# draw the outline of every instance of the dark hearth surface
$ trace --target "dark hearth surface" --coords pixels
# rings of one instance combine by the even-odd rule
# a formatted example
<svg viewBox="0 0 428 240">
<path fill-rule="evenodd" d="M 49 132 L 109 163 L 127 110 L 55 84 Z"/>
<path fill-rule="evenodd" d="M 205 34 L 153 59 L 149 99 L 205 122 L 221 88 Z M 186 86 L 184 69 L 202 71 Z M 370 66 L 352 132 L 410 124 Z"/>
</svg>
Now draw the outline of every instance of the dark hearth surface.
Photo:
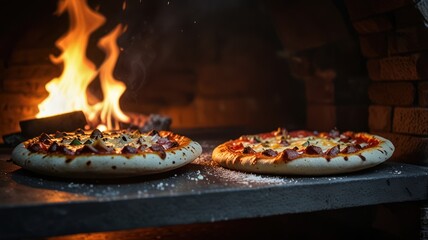
<svg viewBox="0 0 428 240">
<path fill-rule="evenodd" d="M 11 163 L 9 154 L 0 154 L 0 231 L 0 236 L 5 238 L 44 237 L 81 233 L 110 231 L 143 228 L 173 226 L 184 224 L 209 223 L 240 219 L 250 219 L 294 213 L 308 213 L 318 211 L 339 209 L 388 203 L 414 202 L 428 199 L 428 168 L 401 163 L 387 162 L 374 168 L 350 174 L 342 175 L 315 177 L 275 176 L 250 174 L 228 170 L 211 163 L 211 152 L 216 145 L 227 139 L 205 140 L 195 136 L 195 140 L 200 142 L 204 150 L 203 154 L 194 162 L 174 171 L 162 174 L 125 179 L 107 180 L 76 180 L 47 177 L 31 173 Z"/>
</svg>

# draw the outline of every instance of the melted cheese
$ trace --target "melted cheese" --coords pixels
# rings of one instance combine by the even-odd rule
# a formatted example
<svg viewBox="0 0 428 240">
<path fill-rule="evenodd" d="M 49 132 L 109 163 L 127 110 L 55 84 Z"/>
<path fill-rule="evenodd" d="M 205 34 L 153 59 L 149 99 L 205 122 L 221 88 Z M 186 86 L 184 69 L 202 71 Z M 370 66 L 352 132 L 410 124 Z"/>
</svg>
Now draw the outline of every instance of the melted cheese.
<svg viewBox="0 0 428 240">
<path fill-rule="evenodd" d="M 112 132 L 110 133 L 103 133 L 103 137 L 95 140 L 91 138 L 89 133 L 81 134 L 67 133 L 67 136 L 55 138 L 54 133 L 50 135 L 51 139 L 50 140 L 64 146 L 73 151 L 75 151 L 83 147 L 87 141 L 91 141 L 90 145 L 94 145 L 98 141 L 102 141 L 97 143 L 107 147 L 112 148 L 115 153 L 120 153 L 124 146 L 129 146 L 137 148 L 143 146 L 149 148 L 158 140 L 163 137 L 157 135 L 151 136 L 144 134 L 129 134 Z M 76 138 L 81 144 L 71 145 L 71 144 Z"/>
<path fill-rule="evenodd" d="M 308 146 L 316 146 L 321 148 L 324 153 L 335 146 L 339 146 L 339 149 L 344 149 L 349 143 L 353 143 L 353 141 L 346 143 L 340 141 L 340 138 L 324 138 L 312 136 L 304 137 L 289 138 L 285 139 L 288 144 L 281 143 L 282 140 L 280 135 L 279 136 L 261 139 L 261 142 L 257 143 L 253 143 L 252 141 L 246 141 L 242 142 L 244 147 L 251 147 L 254 151 L 258 152 L 262 152 L 268 149 L 274 150 L 278 152 L 284 151 L 286 149 L 294 149 L 299 152 L 304 152 Z M 247 136 L 248 139 L 254 139 L 254 136 Z"/>
</svg>

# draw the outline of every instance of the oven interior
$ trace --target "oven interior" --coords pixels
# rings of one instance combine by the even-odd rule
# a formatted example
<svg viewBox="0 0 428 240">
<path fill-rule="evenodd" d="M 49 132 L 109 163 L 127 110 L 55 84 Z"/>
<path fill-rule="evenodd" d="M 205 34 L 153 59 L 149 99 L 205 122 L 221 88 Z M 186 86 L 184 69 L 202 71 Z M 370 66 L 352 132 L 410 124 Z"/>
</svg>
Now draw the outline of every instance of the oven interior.
<svg viewBox="0 0 428 240">
<path fill-rule="evenodd" d="M 127 86 L 120 100 L 122 111 L 140 114 L 159 114 L 171 117 L 173 130 L 192 132 L 199 136 L 219 130 L 227 137 L 247 132 L 269 131 L 281 127 L 292 130 L 303 129 L 326 131 L 333 129 L 371 132 L 391 139 L 397 149 L 391 161 L 424 165 L 428 162 L 428 95 L 427 68 L 428 30 L 426 26 L 428 13 L 425 1 L 320 0 L 288 1 L 264 0 L 222 0 L 211 2 L 190 0 L 178 1 L 145 1 L 131 0 L 111 1 L 89 0 L 88 4 L 106 17 L 105 23 L 94 32 L 89 39 L 86 54 L 95 66 L 101 66 L 106 56 L 97 45 L 97 41 L 121 22 L 127 28 L 117 40 L 120 52 L 113 75 Z M 0 110 L 0 135 L 6 136 L 20 131 L 19 121 L 35 118 L 40 103 L 48 96 L 45 85 L 63 71 L 63 65 L 53 63 L 51 56 L 58 56 L 62 51 L 54 44 L 70 27 L 68 14 L 56 14 L 58 1 L 47 0 L 42 2 L 5 1 L 0 13 Z M 383 224 L 389 213 L 395 216 L 414 215 L 414 210 L 407 213 L 396 207 L 393 214 L 388 209 L 379 210 Z M 104 98 L 97 78 L 86 90 L 96 99 Z M 384 228 L 391 230 L 393 224 L 403 224 L 398 219 Z M 414 226 L 407 226 L 406 231 L 414 235 Z"/>
</svg>

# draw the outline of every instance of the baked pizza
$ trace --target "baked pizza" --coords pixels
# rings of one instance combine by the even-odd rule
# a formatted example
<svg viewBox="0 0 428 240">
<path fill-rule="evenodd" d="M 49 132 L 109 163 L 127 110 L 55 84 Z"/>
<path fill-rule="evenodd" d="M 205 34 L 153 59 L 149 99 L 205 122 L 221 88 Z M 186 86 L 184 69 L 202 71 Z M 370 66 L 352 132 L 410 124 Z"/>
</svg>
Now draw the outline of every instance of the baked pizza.
<svg viewBox="0 0 428 240">
<path fill-rule="evenodd" d="M 385 161 L 392 156 L 394 149 L 393 144 L 385 138 L 367 133 L 356 133 L 349 131 L 340 133 L 336 128 L 328 132 L 294 131 L 289 132 L 284 129 L 280 129 L 270 132 L 252 135 L 245 135 L 233 140 L 228 141 L 218 146 L 213 150 L 212 159 L 223 167 L 247 172 L 273 174 L 310 175 L 320 175 L 346 173 L 360 170 L 375 166 Z"/>
<path fill-rule="evenodd" d="M 51 134 L 44 133 L 37 137 L 28 140 L 15 147 L 12 153 L 12 162 L 24 168 L 39 173 L 55 176 L 77 178 L 102 178 L 125 177 L 150 174 L 163 172 L 178 168 L 192 161 L 200 155 L 202 151 L 201 145 L 184 136 L 168 131 L 152 131 L 145 133 L 135 130 L 101 131 L 97 129 L 90 131 L 85 131 L 80 128 L 73 132 L 58 132 Z"/>
</svg>

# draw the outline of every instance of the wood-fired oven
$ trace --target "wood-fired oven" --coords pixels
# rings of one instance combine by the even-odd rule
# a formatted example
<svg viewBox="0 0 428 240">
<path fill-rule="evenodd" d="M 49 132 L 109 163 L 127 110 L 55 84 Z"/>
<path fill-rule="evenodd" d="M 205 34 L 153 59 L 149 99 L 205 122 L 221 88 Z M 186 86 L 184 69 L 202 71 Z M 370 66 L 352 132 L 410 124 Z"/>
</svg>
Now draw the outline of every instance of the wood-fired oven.
<svg viewBox="0 0 428 240">
<path fill-rule="evenodd" d="M 253 233 L 261 236 L 272 229 L 272 237 L 281 237 L 279 224 L 303 227 L 308 218 L 332 222 L 319 224 L 314 220 L 308 220 L 314 230 L 319 231 L 328 223 L 336 224 L 351 215 L 357 227 L 342 227 L 359 233 L 356 237 L 397 238 L 416 237 L 422 232 L 418 214 L 422 211 L 422 219 L 427 222 L 427 211 L 418 200 L 427 200 L 427 192 L 412 193 L 405 184 L 415 184 L 419 190 L 428 184 L 423 169 L 412 169 L 428 162 L 428 0 L 250 0 L 217 1 L 171 0 L 154 1 L 126 0 L 103 1 L 88 0 L 88 6 L 106 18 L 89 35 L 84 53 L 96 75 L 85 90 L 89 105 L 102 101 L 106 93 L 102 91 L 103 81 L 99 75 L 108 55 L 98 44 L 99 40 L 121 24 L 116 41 L 119 50 L 116 63 L 111 70 L 115 80 L 122 82 L 126 89 L 120 99 L 121 110 L 133 118 L 155 114 L 171 118 L 171 129 L 187 133 L 203 140 L 231 138 L 243 133 L 270 130 L 281 127 L 293 130 L 302 129 L 325 131 L 333 129 L 371 132 L 392 140 L 397 149 L 390 162 L 410 164 L 403 172 L 411 175 L 392 172 L 411 182 L 393 182 L 407 190 L 410 197 L 401 199 L 411 203 L 380 205 L 392 202 L 393 195 L 377 202 L 343 205 L 351 208 L 324 213 L 320 210 L 343 208 L 339 203 L 330 207 L 298 208 L 304 214 L 271 217 L 276 209 L 282 214 L 290 214 L 294 211 L 274 208 L 268 213 L 243 209 L 244 215 L 232 210 L 212 218 L 212 223 L 205 223 L 208 215 L 185 216 L 183 221 L 177 220 L 166 221 L 154 213 L 154 223 L 140 225 L 144 227 L 155 227 L 148 232 L 128 231 L 128 235 L 140 234 L 151 237 L 155 235 L 172 238 L 166 231 L 178 232 L 193 237 L 200 238 L 214 229 L 232 232 L 225 237 L 240 236 L 234 226 L 244 229 L 248 226 L 263 225 L 262 230 Z M 45 85 L 65 71 L 64 62 L 54 63 L 63 50 L 58 42 L 71 26 L 67 12 L 58 13 L 58 0 L 41 1 L 4 1 L 1 8 L 0 27 L 0 131 L 3 154 L 11 152 L 6 138 L 21 133 L 20 122 L 35 118 L 40 111 L 39 106 L 49 95 Z M 117 196 L 105 196 L 107 189 L 99 187 L 92 191 L 89 183 L 66 183 L 67 191 L 77 195 L 71 201 L 79 201 L 79 189 L 91 197 L 101 194 L 106 202 Z M 24 179 L 26 175 L 18 171 L 3 187 L 12 195 L 15 187 L 23 182 L 31 188 L 44 188 L 39 184 Z M 237 204 L 255 179 L 247 180 L 247 185 L 234 179 L 233 186 L 244 190 L 222 204 Z M 139 227 L 135 222 L 121 224 L 114 222 L 111 229 L 106 221 L 101 227 L 84 231 L 109 231 Z M 344 236 L 344 231 L 332 229 L 321 236 L 338 239 Z M 315 236 L 304 231 L 286 230 L 293 238 Z M 133 182 L 121 182 L 137 193 L 137 197 L 150 196 L 134 187 Z M 202 202 L 208 204 L 210 193 L 200 186 L 196 190 L 203 193 Z M 171 202 L 162 198 L 161 185 L 152 186 L 160 201 Z M 328 179 L 322 179 L 320 188 L 334 195 L 334 190 L 329 191 Z M 259 192 L 280 200 L 284 198 L 271 192 L 274 188 Z M 190 180 L 193 184 L 198 176 L 186 174 L 180 181 Z M 69 229 L 52 235 L 78 233 L 78 229 Z M 213 199 L 219 200 L 223 190 L 214 189 Z M 60 191 L 52 180 L 47 181 L 50 190 Z M 415 170 L 419 175 L 420 183 L 410 181 Z M 217 219 L 226 221 L 230 212 L 233 219 L 251 218 L 217 223 Z M 347 193 L 342 182 L 331 185 Z M 368 191 L 373 194 L 383 190 L 380 185 Z M 381 180 L 372 175 L 373 181 L 365 184 L 380 184 Z M 197 201 L 184 195 L 180 198 L 186 202 Z M 272 184 L 290 184 L 276 178 Z M 25 234 L 12 236 L 30 237 L 33 230 Z M 351 178 L 350 186 L 360 178 Z M 156 184 L 174 184 L 173 180 Z M 146 181 L 159 181 L 155 176 Z M 265 180 L 259 187 L 270 185 Z M 317 184 L 314 179 L 304 184 Z M 5 209 L 6 213 L 13 214 L 13 210 Z M 208 150 L 213 142 L 207 141 Z M 8 204 L 16 200 L 11 196 Z M 111 205 L 123 207 L 119 202 Z M 146 203 L 156 205 L 145 198 Z M 195 211 L 203 211 L 199 205 Z"/>
</svg>

